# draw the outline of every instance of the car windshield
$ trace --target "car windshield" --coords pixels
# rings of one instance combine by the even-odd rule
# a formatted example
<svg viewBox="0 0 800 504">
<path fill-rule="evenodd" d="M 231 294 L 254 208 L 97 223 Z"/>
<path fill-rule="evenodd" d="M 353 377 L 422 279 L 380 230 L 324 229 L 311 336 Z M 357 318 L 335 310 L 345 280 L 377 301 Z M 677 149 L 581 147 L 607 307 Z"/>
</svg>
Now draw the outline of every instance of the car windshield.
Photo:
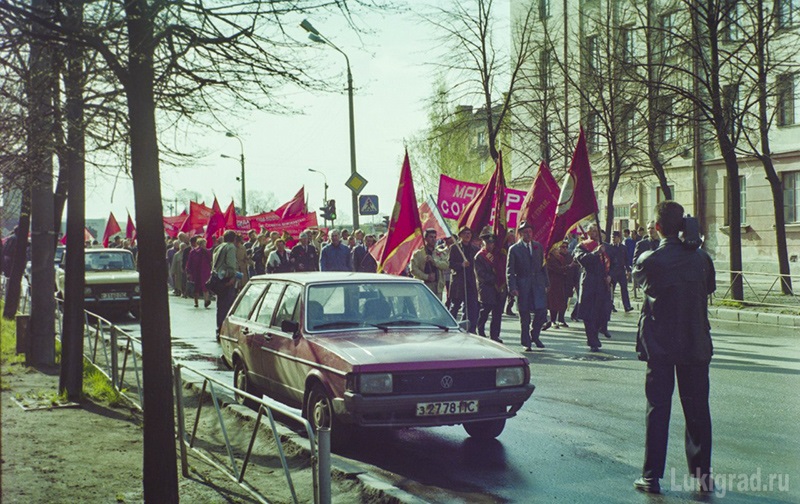
<svg viewBox="0 0 800 504">
<path fill-rule="evenodd" d="M 456 329 L 457 325 L 454 319 L 428 288 L 422 284 L 409 282 L 375 281 L 377 282 L 329 284 L 313 285 L 308 288 L 306 307 L 306 328 L 310 331 L 331 331 L 378 327 L 385 330 L 393 328 L 435 328 Z"/>
<path fill-rule="evenodd" d="M 135 270 L 132 254 L 121 251 L 118 252 L 87 253 L 85 256 L 85 269 L 87 272 L 96 271 L 116 271 Z"/>
</svg>

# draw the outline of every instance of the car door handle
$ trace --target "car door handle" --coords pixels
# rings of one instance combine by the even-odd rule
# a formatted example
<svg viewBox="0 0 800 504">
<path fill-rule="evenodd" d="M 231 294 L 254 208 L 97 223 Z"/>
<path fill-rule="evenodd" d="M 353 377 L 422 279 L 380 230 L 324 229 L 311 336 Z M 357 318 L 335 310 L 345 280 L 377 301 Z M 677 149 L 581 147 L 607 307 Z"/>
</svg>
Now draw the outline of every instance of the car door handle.
<svg viewBox="0 0 800 504">
<path fill-rule="evenodd" d="M 250 335 L 251 333 L 250 329 L 246 327 L 245 326 L 242 330 L 242 333 L 245 335 Z"/>
</svg>

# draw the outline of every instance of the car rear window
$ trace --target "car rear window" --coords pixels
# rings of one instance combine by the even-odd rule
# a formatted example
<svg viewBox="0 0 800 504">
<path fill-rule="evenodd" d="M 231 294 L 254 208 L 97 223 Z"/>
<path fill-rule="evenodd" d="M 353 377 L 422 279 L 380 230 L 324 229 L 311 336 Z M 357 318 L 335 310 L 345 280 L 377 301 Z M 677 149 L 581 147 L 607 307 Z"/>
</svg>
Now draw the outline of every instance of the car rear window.
<svg viewBox="0 0 800 504">
<path fill-rule="evenodd" d="M 295 313 L 296 313 L 295 309 L 302 289 L 297 284 L 289 284 L 285 290 L 279 306 L 275 314 L 275 319 L 272 325 L 279 328 L 284 320 L 292 320 L 296 321 Z"/>
<path fill-rule="evenodd" d="M 275 306 L 277 303 L 283 290 L 284 284 L 273 282 L 266 294 L 265 294 L 261 303 L 257 314 L 254 318 L 259 324 L 270 325 L 275 310 Z"/>
<path fill-rule="evenodd" d="M 244 291 L 240 296 L 237 304 L 231 315 L 237 317 L 244 319 L 248 318 L 253 308 L 268 284 L 263 282 L 259 282 L 257 283 L 250 283 L 246 286 Z"/>
<path fill-rule="evenodd" d="M 125 252 L 105 252 L 101 253 L 89 253 L 84 256 L 85 267 L 85 271 L 89 272 L 100 271 L 116 271 L 135 270 L 132 254 Z"/>
</svg>

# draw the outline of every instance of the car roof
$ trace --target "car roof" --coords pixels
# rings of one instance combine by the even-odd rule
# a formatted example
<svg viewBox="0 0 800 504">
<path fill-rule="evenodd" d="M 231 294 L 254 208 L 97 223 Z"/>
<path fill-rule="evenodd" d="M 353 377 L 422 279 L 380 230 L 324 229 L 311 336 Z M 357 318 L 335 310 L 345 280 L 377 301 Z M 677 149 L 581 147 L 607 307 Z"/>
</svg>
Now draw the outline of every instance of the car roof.
<svg viewBox="0 0 800 504">
<path fill-rule="evenodd" d="M 321 283 L 342 282 L 353 282 L 357 283 L 366 282 L 396 282 L 423 283 L 419 280 L 407 277 L 386 274 L 346 272 L 316 272 L 300 272 L 265 274 L 252 277 L 250 281 L 261 281 L 280 280 L 296 282 L 304 285 Z"/>
<path fill-rule="evenodd" d="M 115 248 L 86 248 L 84 252 L 87 254 L 110 253 L 124 253 L 131 254 L 130 250 L 125 249 Z"/>
</svg>

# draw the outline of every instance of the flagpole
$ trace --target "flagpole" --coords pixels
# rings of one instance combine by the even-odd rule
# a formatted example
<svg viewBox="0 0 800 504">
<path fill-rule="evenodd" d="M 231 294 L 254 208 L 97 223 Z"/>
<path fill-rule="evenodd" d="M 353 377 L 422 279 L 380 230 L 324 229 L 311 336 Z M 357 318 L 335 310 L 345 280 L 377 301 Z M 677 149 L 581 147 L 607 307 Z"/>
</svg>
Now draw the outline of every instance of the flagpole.
<svg viewBox="0 0 800 504">
<path fill-rule="evenodd" d="M 469 304 L 468 299 L 468 295 L 466 267 L 464 267 L 462 262 L 462 268 L 464 271 L 463 275 L 464 281 L 463 279 L 464 287 L 464 317 L 469 321 L 466 314 L 467 308 Z M 460 243 L 457 240 L 456 244 L 464 261 L 467 261 L 466 255 Z M 469 327 L 468 330 L 469 333 Z"/>
</svg>

